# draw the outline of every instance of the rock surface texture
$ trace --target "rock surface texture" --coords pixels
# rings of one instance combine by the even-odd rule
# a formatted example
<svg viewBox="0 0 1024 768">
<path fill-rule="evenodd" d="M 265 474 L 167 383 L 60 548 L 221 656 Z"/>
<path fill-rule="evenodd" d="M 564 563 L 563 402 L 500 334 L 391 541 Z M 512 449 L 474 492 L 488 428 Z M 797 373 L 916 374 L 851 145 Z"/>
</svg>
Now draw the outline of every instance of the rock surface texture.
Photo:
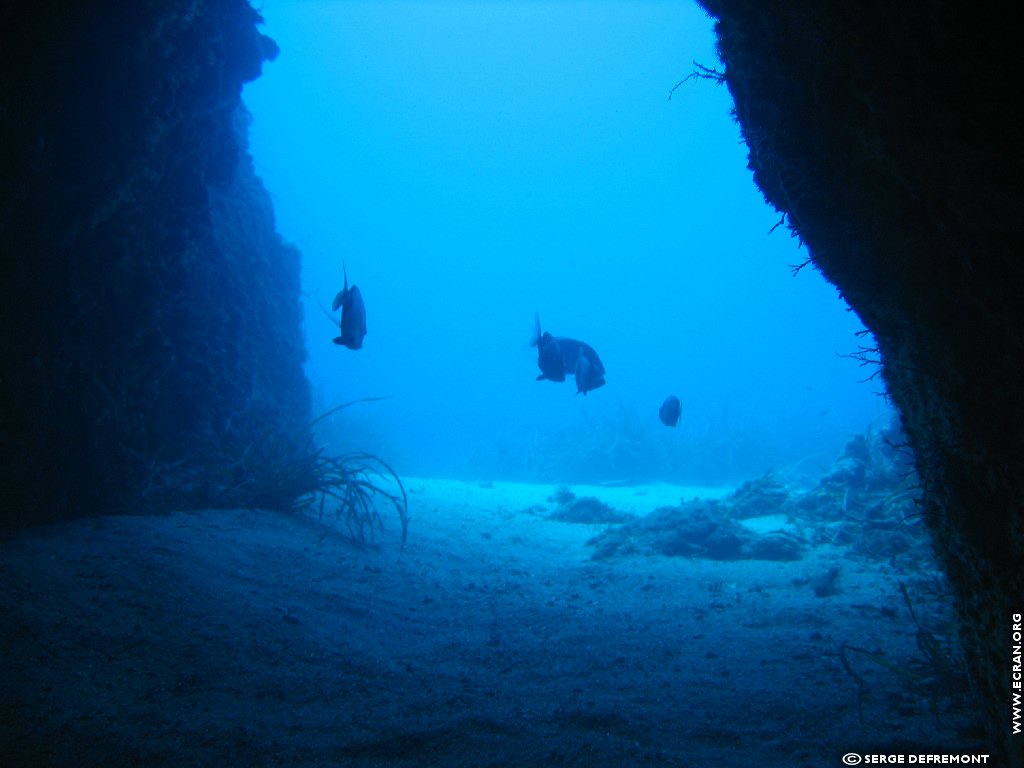
<svg viewBox="0 0 1024 768">
<path fill-rule="evenodd" d="M 715 19 L 724 74 L 746 142 L 755 182 L 806 246 L 814 265 L 838 288 L 876 338 L 877 348 L 863 351 L 876 360 L 914 450 L 924 492 L 923 511 L 956 594 L 962 635 L 976 687 L 983 701 L 996 749 L 1014 765 L 1024 765 L 1024 738 L 1011 736 L 1011 616 L 1024 610 L 1022 519 L 1024 508 L 1024 273 L 1019 264 L 1024 222 L 1021 131 L 1009 115 L 1014 95 L 1011 26 L 966 2 L 825 4 L 801 1 L 700 0 Z"/>
<path fill-rule="evenodd" d="M 246 147 L 246 117 L 240 98 L 242 83 L 257 77 L 277 46 L 258 31 L 259 16 L 244 0 L 213 0 L 81 3 L 16 1 L 0 10 L 0 146 L 0 238 L 5 270 L 0 285 L 0 523 L 14 525 L 132 508 L 217 502 L 202 490 L 236 469 L 247 447 L 267 433 L 295 434 L 308 420 L 308 393 L 303 371 L 298 253 L 276 235 L 270 199 L 254 172 Z"/>
</svg>

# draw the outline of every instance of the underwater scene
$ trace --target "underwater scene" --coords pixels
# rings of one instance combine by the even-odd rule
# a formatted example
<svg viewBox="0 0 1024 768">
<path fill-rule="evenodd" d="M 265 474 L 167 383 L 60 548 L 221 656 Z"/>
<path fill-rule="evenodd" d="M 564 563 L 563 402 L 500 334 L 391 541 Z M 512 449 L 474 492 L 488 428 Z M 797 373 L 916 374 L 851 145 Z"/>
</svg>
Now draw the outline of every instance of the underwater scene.
<svg viewBox="0 0 1024 768">
<path fill-rule="evenodd" d="M 281 52 L 243 92 L 252 162 L 272 201 L 277 230 L 299 253 L 310 422 L 291 440 L 316 460 L 314 474 L 295 477 L 287 449 L 272 468 L 237 481 L 268 501 L 75 521 L 2 541 L 6 663 L 26 670 L 7 696 L 1 765 L 162 766 L 836 766 L 852 753 L 928 756 L 984 753 L 946 583 L 922 521 L 914 459 L 882 381 L 873 339 L 755 186 L 716 52 L 711 19 L 695 4 L 678 2 L 266 0 L 258 9 Z"/>
</svg>

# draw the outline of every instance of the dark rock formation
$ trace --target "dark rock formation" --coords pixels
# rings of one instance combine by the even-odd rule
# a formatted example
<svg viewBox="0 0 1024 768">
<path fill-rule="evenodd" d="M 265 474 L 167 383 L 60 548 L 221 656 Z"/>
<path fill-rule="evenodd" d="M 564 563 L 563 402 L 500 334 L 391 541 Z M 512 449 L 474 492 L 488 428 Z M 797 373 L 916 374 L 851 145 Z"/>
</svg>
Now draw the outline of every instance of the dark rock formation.
<svg viewBox="0 0 1024 768">
<path fill-rule="evenodd" d="M 1010 116 L 1017 49 L 1014 27 L 967 2 L 907 3 L 884 2 L 830 3 L 783 0 L 700 0 L 715 17 L 726 82 L 733 95 L 756 183 L 808 248 L 814 264 L 842 293 L 874 335 L 885 381 L 913 447 L 923 486 L 925 515 L 938 553 L 956 590 L 963 639 L 996 747 L 1013 765 L 1024 765 L 1024 739 L 1011 737 L 1010 615 L 1024 606 L 1024 529 L 1024 272 L 1018 266 L 1024 226 L 1024 186 L 1021 182 L 1022 133 Z"/>
<path fill-rule="evenodd" d="M 269 198 L 256 177 L 246 150 L 241 85 L 259 75 L 263 61 L 276 55 L 276 45 L 257 31 L 258 16 L 245 0 L 54 2 L 8 2 L 0 12 L 0 242 L 4 266 L 0 298 L 0 523 L 21 524 L 71 515 L 216 500 L 202 489 L 223 486 L 249 444 L 268 434 L 297 432 L 308 419 L 309 400 L 304 378 L 297 254 L 276 235 Z"/>
</svg>

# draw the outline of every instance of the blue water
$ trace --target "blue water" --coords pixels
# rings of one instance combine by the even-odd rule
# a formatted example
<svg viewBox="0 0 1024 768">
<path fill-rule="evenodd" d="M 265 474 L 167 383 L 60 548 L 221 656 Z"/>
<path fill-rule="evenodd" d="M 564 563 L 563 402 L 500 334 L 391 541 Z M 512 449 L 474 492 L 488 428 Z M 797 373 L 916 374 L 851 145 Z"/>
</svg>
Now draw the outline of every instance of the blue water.
<svg viewBox="0 0 1024 768">
<path fill-rule="evenodd" d="M 354 406 L 330 422 L 322 439 L 378 452 L 405 474 L 550 481 L 657 479 L 703 484 L 732 483 L 773 469 L 813 477 L 830 464 L 851 435 L 888 418 L 879 380 L 861 383 L 871 373 L 843 355 L 858 349 L 861 324 L 832 287 L 810 268 L 791 273 L 808 255 L 784 229 L 753 183 L 727 88 L 704 79 L 673 86 L 700 64 L 719 67 L 710 20 L 694 5 L 675 2 L 324 2 L 268 0 L 261 10 L 282 53 L 243 94 L 252 115 L 251 150 L 275 205 L 279 231 L 302 250 L 309 374 L 319 411 L 356 398 L 388 395 L 388 400 Z M 537 354 L 529 343 L 536 312 L 545 330 L 592 344 L 607 369 L 605 386 L 582 397 L 573 383 L 537 382 Z M 361 351 L 333 345 L 338 330 L 322 313 L 342 286 L 342 261 L 366 300 L 368 333 Z M 658 422 L 657 409 L 669 393 L 681 398 L 683 419 L 674 431 Z"/>
</svg>

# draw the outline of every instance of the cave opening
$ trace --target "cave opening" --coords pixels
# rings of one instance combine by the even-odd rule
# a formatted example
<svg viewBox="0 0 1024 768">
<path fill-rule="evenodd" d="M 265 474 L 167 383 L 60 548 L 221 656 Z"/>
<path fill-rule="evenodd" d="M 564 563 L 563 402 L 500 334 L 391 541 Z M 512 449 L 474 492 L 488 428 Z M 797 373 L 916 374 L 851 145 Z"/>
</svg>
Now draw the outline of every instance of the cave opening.
<svg viewBox="0 0 1024 768">
<path fill-rule="evenodd" d="M 886 3 L 858 7 L 707 1 L 718 27 L 696 9 L 667 3 L 268 3 L 257 12 L 244 0 L 124 4 L 59 1 L 0 12 L 0 132 L 5 148 L 0 231 L 12 263 L 3 291 L 2 507 L 0 644 L 8 661 L 0 690 L 0 731 L 9 765 L 352 764 L 816 764 L 872 755 L 1020 755 L 1006 735 L 1006 641 L 1020 590 L 1020 407 L 1017 286 L 1004 236 L 1013 202 L 987 146 L 1015 146 L 989 85 L 964 69 L 1002 28 Z M 366 298 L 368 333 L 359 350 L 336 345 L 339 317 L 328 309 L 346 270 Z M 878 347 L 909 438 L 896 432 L 872 363 Z M 808 255 L 756 191 L 760 189 L 813 250 L 815 264 L 791 273 Z M 822 269 L 878 335 L 871 338 L 814 267 Z M 535 314 L 554 340 L 531 346 Z M 664 413 L 671 393 L 682 403 L 678 427 Z M 369 497 L 393 480 L 402 496 Z"/>
<path fill-rule="evenodd" d="M 699 63 L 717 64 L 711 20 L 696 7 L 683 4 L 544 4 L 288 3 L 263 7 L 267 31 L 283 52 L 242 95 L 252 115 L 251 146 L 258 172 L 273 196 L 279 230 L 302 251 L 307 367 L 319 412 L 356 397 L 393 396 L 367 412 L 350 408 L 337 438 L 390 455 L 404 472 L 469 478 L 550 481 L 675 480 L 701 485 L 734 483 L 784 466 L 811 483 L 837 458 L 852 435 L 885 427 L 891 415 L 876 371 L 847 356 L 870 346 L 855 315 L 812 268 L 790 274 L 808 256 L 783 226 L 752 185 L 727 89 L 703 79 L 672 87 Z M 535 312 L 554 334 L 586 337 L 602 354 L 609 384 L 586 397 L 535 382 L 536 356 L 528 344 Z M 368 302 L 368 336 L 357 354 L 330 344 L 336 332 L 322 310 L 342 287 L 342 262 Z M 671 435 L 655 419 L 659 404 L 672 392 L 682 399 L 684 418 Z M 613 456 L 597 456 L 615 431 L 630 437 Z"/>
</svg>

